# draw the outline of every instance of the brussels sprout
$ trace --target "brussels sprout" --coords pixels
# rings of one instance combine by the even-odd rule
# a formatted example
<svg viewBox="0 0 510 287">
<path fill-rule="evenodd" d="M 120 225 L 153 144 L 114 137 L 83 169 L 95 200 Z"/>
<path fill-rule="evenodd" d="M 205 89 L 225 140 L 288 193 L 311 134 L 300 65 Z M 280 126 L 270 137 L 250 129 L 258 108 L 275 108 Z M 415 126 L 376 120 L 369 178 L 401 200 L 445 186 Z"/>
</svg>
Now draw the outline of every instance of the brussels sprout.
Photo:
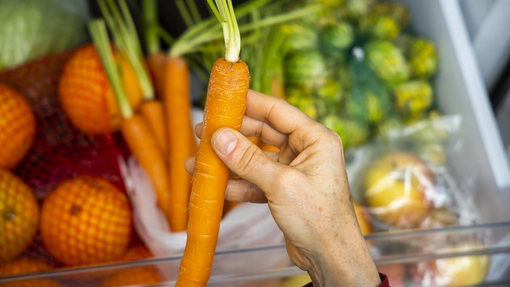
<svg viewBox="0 0 510 287">
<path fill-rule="evenodd" d="M 405 125 L 401 118 L 398 117 L 394 115 L 390 117 L 389 117 L 380 123 L 376 126 L 376 134 L 383 137 L 390 137 L 391 139 L 391 134 L 396 131 L 396 132 L 400 132 L 402 128 L 404 128 Z"/>
<path fill-rule="evenodd" d="M 365 50 L 365 56 L 369 66 L 378 76 L 382 80 L 391 85 L 401 83 L 409 79 L 410 75 L 410 68 L 403 54 L 391 41 L 383 40 L 371 40 L 364 46 Z"/>
<path fill-rule="evenodd" d="M 305 91 L 309 92 L 325 84 L 328 77 L 328 71 L 324 57 L 319 51 L 310 49 L 306 50 L 301 50 L 288 54 L 284 61 L 284 70 L 285 82 L 287 86 L 290 86 L 303 89 Z"/>
<path fill-rule="evenodd" d="M 281 25 L 281 30 L 287 35 L 284 43 L 282 49 L 283 51 L 290 52 L 298 50 L 315 49 L 318 47 L 318 34 L 316 30 L 316 27 L 312 24 L 301 21 Z"/>
<path fill-rule="evenodd" d="M 349 90 L 352 84 L 351 75 L 350 77 L 348 66 L 346 65 L 340 65 L 336 67 L 335 76 L 343 91 L 348 90 Z"/>
<path fill-rule="evenodd" d="M 317 108 L 319 112 L 320 118 L 324 117 L 325 115 L 332 114 L 337 114 L 339 109 L 340 103 L 343 99 L 344 95 L 344 92 L 341 88 L 340 84 L 334 78 L 329 78 L 323 86 L 317 89 L 315 93 L 316 103 Z"/>
<path fill-rule="evenodd" d="M 353 44 L 355 36 L 354 31 L 351 25 L 344 21 L 343 21 L 324 27 L 320 32 L 319 39 L 320 47 L 326 55 L 342 60 L 345 58 L 347 49 Z"/>
<path fill-rule="evenodd" d="M 402 33 L 396 38 L 395 38 L 393 42 L 398 49 L 403 53 L 403 55 L 407 57 L 409 53 L 410 48 L 415 40 L 415 37 L 411 35 L 406 33 Z"/>
<path fill-rule="evenodd" d="M 348 19 L 356 20 L 368 14 L 370 10 L 371 7 L 376 0 L 347 0 L 344 6 L 343 11 L 345 15 Z"/>
<path fill-rule="evenodd" d="M 322 122 L 325 126 L 331 129 L 337 133 L 341 137 L 344 150 L 352 147 L 356 147 L 364 143 L 368 139 L 370 135 L 370 131 L 368 125 L 367 125 L 361 121 L 355 120 L 356 119 L 345 118 L 335 115 L 328 115 Z"/>
<path fill-rule="evenodd" d="M 437 54 L 435 46 L 433 42 L 424 38 L 419 37 L 414 40 L 409 48 L 408 57 L 413 76 L 421 78 L 429 77 L 433 75 L 437 72 Z"/>
<path fill-rule="evenodd" d="M 427 81 L 421 80 L 415 80 L 407 82 L 395 86 L 393 90 L 395 97 L 395 107 L 401 114 L 409 117 L 413 117 L 421 114 L 431 106 L 433 101 L 433 90 L 431 86 Z"/>
<path fill-rule="evenodd" d="M 287 97 L 287 101 L 292 105 L 296 107 L 313 119 L 316 120 L 318 119 L 318 111 L 316 105 L 315 100 L 312 96 L 308 94 L 304 94 L 301 90 L 294 88 L 290 88 L 286 90 Z"/>
<path fill-rule="evenodd" d="M 364 34 L 369 37 L 380 39 L 386 39 L 390 40 L 395 38 L 399 35 L 400 31 L 400 27 L 396 21 L 392 17 L 388 15 L 379 15 L 371 14 L 362 18 L 359 25 L 360 33 Z"/>
<path fill-rule="evenodd" d="M 323 86 L 318 89 L 317 88 L 316 94 L 318 99 L 324 100 L 329 103 L 332 104 L 336 104 L 340 102 L 342 100 L 343 96 L 343 92 L 339 83 L 339 82 L 332 78 L 329 78 Z"/>
<path fill-rule="evenodd" d="M 386 95 L 375 94 L 372 90 L 365 89 L 365 104 L 367 113 L 366 116 L 369 122 L 373 123 L 377 123 L 382 121 L 387 115 L 389 111 L 388 108 L 388 104 L 383 102 L 386 100 L 384 98 Z"/>
<path fill-rule="evenodd" d="M 400 29 L 402 29 L 408 25 L 410 21 L 410 14 L 408 8 L 403 4 L 399 2 L 379 2 L 374 4 L 371 8 L 370 15 L 388 16 L 393 19 Z"/>
<path fill-rule="evenodd" d="M 377 123 L 382 121 L 388 116 L 390 108 L 389 100 L 386 91 L 382 90 L 373 90 L 366 87 L 358 87 L 352 90 L 351 91 L 350 97 L 346 105 L 346 114 L 353 118 L 360 119 L 372 123 Z"/>
</svg>

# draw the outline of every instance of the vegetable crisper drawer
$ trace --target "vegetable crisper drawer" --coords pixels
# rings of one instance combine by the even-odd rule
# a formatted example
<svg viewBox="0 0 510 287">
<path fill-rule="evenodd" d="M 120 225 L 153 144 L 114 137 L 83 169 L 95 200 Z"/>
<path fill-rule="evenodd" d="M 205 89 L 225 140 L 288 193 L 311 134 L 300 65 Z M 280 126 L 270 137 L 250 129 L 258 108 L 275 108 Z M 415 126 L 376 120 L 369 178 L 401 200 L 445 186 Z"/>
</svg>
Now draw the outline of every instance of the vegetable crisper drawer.
<svg viewBox="0 0 510 287">
<path fill-rule="evenodd" d="M 503 276 L 505 270 L 501 268 L 500 263 L 506 259 L 510 252 L 510 222 L 498 223 L 408 232 L 381 233 L 367 236 L 367 243 L 371 247 L 375 261 L 379 267 L 390 266 L 399 266 L 408 270 L 416 270 L 417 266 L 424 263 L 431 263 L 442 259 L 483 257 L 490 258 L 490 265 L 484 285 L 489 286 L 496 284 L 510 284 L 510 278 Z M 304 273 L 291 263 L 287 256 L 285 246 L 269 246 L 254 249 L 218 252 L 215 258 L 214 266 L 223 266 L 219 268 L 214 268 L 208 286 L 245 287 L 256 286 L 279 287 L 289 278 Z M 136 285 L 140 286 L 174 286 L 181 257 L 150 259 L 121 264 L 86 267 L 66 270 L 60 270 L 30 275 L 8 277 L 1 279 L 0 283 L 45 279 L 57 282 L 63 287 L 97 286 L 106 279 L 119 274 L 123 276 L 151 274 L 151 270 L 162 274 L 164 282 L 153 285 Z M 263 268 L 264 264 L 254 264 L 258 262 L 264 262 L 268 258 L 281 258 L 278 267 L 271 267 Z M 404 277 L 407 286 L 427 286 L 426 284 L 414 285 L 417 281 L 424 278 L 413 278 L 411 274 Z M 244 267 L 245 272 L 232 272 L 228 264 L 236 265 L 237 271 L 240 264 Z M 468 243 L 470 248 L 459 248 L 459 244 L 465 247 Z M 470 244 L 475 242 L 483 242 L 484 245 Z M 254 271 L 254 265 L 263 267 Z M 395 286 L 401 286 L 394 282 Z"/>
</svg>

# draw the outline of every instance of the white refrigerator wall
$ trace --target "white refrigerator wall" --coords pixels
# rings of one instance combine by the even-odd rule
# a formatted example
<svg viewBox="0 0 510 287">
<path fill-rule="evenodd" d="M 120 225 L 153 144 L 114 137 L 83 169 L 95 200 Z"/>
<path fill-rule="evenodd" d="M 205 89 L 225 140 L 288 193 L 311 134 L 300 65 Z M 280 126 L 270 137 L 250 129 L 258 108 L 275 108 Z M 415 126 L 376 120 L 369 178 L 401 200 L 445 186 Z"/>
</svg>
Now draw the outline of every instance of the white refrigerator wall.
<svg viewBox="0 0 510 287">
<path fill-rule="evenodd" d="M 413 21 L 413 27 L 419 34 L 431 39 L 437 44 L 440 62 L 438 77 L 434 83 L 437 91 L 437 99 L 440 109 L 447 114 L 460 114 L 463 118 L 461 135 L 465 140 L 460 157 L 451 161 L 452 169 L 457 178 L 476 181 L 476 203 L 483 216 L 483 222 L 490 222 L 508 220 L 508 204 L 510 204 L 510 167 L 497 125 L 494 114 L 490 105 L 488 94 L 474 52 L 468 30 L 464 21 L 462 11 L 458 1 L 450 0 L 437 0 L 419 1 L 407 0 L 402 2 L 407 4 L 411 10 Z"/>
</svg>

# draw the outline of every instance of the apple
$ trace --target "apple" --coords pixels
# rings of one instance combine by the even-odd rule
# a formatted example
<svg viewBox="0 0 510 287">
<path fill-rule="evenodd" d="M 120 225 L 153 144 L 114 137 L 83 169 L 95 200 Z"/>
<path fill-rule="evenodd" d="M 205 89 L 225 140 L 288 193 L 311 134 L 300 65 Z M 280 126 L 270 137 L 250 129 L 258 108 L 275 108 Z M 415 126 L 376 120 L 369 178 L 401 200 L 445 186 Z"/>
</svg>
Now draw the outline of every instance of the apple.
<svg viewBox="0 0 510 287">
<path fill-rule="evenodd" d="M 290 287 L 303 286 L 311 282 L 311 280 L 310 276 L 306 273 L 302 273 L 302 274 L 292 276 L 284 280 L 280 286 L 278 287 Z"/>
<path fill-rule="evenodd" d="M 435 286 L 473 286 L 483 282 L 488 272 L 490 264 L 490 255 L 467 255 L 465 256 L 442 258 L 427 262 L 421 262 L 416 264 L 412 269 L 414 281 L 420 285 Z M 453 252 L 467 252 L 484 248 L 485 246 L 481 241 L 468 241 L 467 242 L 459 243 L 449 248 L 443 250 L 439 250 L 438 253 Z"/>
<path fill-rule="evenodd" d="M 449 209 L 445 207 L 433 209 L 425 219 L 420 223 L 420 228 L 425 229 L 432 229 L 443 228 L 448 226 L 452 226 L 459 225 L 459 215 L 454 213 Z"/>
<path fill-rule="evenodd" d="M 429 190 L 435 187 L 435 177 L 432 171 L 425 162 L 421 158 L 414 154 L 406 152 L 390 152 L 373 161 L 369 166 L 364 175 L 363 181 L 364 189 L 364 198 L 367 204 L 370 208 L 371 213 L 384 223 L 397 228 L 410 228 L 417 227 L 427 216 L 433 205 L 426 195 Z"/>
<path fill-rule="evenodd" d="M 353 202 L 353 204 L 357 220 L 361 230 L 363 236 L 370 234 L 372 229 L 371 224 L 370 215 L 364 206 L 363 206 L 356 202 Z"/>
</svg>

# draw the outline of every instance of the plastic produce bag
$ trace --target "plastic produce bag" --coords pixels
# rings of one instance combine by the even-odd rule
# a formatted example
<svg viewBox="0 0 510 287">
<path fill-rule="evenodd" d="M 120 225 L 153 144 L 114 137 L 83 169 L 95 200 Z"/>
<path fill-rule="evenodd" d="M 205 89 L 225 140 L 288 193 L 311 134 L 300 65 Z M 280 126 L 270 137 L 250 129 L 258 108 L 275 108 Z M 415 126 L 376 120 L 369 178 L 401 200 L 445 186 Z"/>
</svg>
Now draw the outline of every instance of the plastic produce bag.
<svg viewBox="0 0 510 287">
<path fill-rule="evenodd" d="M 86 0 L 1 0 L 0 5 L 0 71 L 5 70 L 37 58 L 78 46 L 88 40 L 87 25 L 89 14 Z"/>
<path fill-rule="evenodd" d="M 374 141 L 348 154 L 348 170 L 354 199 L 366 207 L 371 215 L 374 231 L 416 228 L 437 228 L 454 225 L 466 225 L 475 223 L 481 219 L 473 201 L 474 175 L 454 175 L 450 172 L 448 162 L 461 154 L 462 139 L 457 136 L 462 120 L 457 114 L 449 116 L 434 116 L 410 125 L 386 130 Z"/>
<path fill-rule="evenodd" d="M 186 232 L 171 232 L 160 208 L 155 208 L 157 199 L 150 183 L 144 171 L 132 156 L 124 163 L 120 164 L 134 210 L 134 222 L 137 232 L 155 257 L 181 256 L 184 250 L 186 239 Z M 224 216 L 221 222 L 217 247 L 217 251 L 232 251 L 244 249 L 279 245 L 284 244 L 283 234 L 274 221 L 267 206 L 263 204 L 242 203 L 237 206 Z M 278 267 L 288 263 L 288 258 L 286 254 L 277 252 L 269 256 L 263 252 L 263 258 L 255 258 L 256 254 L 242 260 L 233 260 L 227 256 L 216 260 L 213 266 L 215 272 L 233 274 L 255 273 L 273 267 Z M 178 270 L 178 261 L 176 265 L 161 271 L 170 280 L 175 279 L 173 272 Z"/>
</svg>

